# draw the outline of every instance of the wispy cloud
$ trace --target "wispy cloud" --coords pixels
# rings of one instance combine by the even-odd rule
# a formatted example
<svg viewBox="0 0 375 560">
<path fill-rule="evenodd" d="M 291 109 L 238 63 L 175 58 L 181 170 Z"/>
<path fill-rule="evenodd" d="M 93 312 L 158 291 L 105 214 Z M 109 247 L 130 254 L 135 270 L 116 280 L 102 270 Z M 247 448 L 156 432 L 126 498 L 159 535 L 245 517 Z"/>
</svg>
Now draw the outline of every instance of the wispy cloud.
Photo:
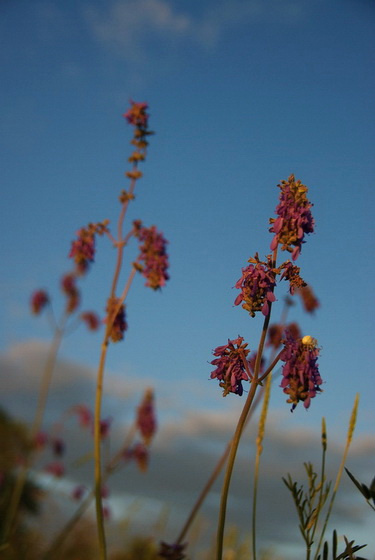
<svg viewBox="0 0 375 560">
<path fill-rule="evenodd" d="M 94 37 L 101 43 L 113 49 L 116 53 L 130 62 L 141 62 L 153 53 L 153 45 L 156 40 L 159 47 L 163 48 L 172 42 L 175 46 L 177 40 L 184 44 L 195 44 L 207 49 L 213 49 L 227 30 L 246 28 L 251 32 L 251 25 L 255 25 L 262 21 L 280 21 L 293 24 L 306 14 L 306 0 L 246 0 L 224 0 L 206 5 L 201 13 L 184 11 L 169 0 L 115 0 L 105 9 L 100 12 L 94 7 L 86 8 L 85 18 Z"/>
<path fill-rule="evenodd" d="M 85 12 L 86 19 L 96 39 L 107 46 L 113 47 L 118 54 L 131 62 L 141 62 L 147 54 L 150 40 L 166 41 L 184 36 L 190 33 L 193 25 L 191 17 L 179 11 L 164 0 L 118 0 L 113 2 L 105 13 L 100 13 L 93 7 L 88 8 Z"/>
</svg>

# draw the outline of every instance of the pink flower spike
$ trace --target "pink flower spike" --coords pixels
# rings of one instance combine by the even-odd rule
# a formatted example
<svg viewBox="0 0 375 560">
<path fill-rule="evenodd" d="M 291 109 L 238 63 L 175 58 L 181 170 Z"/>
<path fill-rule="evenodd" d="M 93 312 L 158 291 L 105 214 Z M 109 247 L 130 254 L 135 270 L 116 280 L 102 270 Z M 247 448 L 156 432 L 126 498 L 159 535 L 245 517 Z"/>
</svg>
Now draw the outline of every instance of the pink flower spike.
<svg viewBox="0 0 375 560">
<path fill-rule="evenodd" d="M 72 493 L 71 496 L 74 500 L 79 501 L 82 499 L 86 491 L 86 490 L 85 486 L 81 485 L 79 485 L 74 488 Z"/>
<path fill-rule="evenodd" d="M 102 439 L 106 438 L 108 436 L 110 429 L 111 424 L 112 422 L 112 418 L 106 418 L 108 419 L 102 420 L 100 422 L 100 434 Z"/>
<path fill-rule="evenodd" d="M 146 389 L 143 399 L 140 405 L 137 410 L 137 415 L 136 424 L 142 436 L 145 445 L 149 445 L 156 431 L 157 426 L 154 405 L 154 395 L 152 389 Z"/>
<path fill-rule="evenodd" d="M 31 303 L 30 301 L 32 313 L 36 315 L 40 314 L 43 309 L 50 303 L 49 297 L 46 291 L 44 290 L 39 290 L 35 292 L 34 292 L 31 297 Z"/>
<path fill-rule="evenodd" d="M 143 128 L 147 128 L 149 115 L 145 112 L 148 108 L 148 104 L 144 102 L 135 102 L 132 100 L 130 100 L 131 106 L 129 110 L 123 115 L 127 120 L 129 124 Z"/>
<path fill-rule="evenodd" d="M 298 180 L 296 181 L 293 173 L 286 181 L 282 181 L 278 186 L 280 189 L 279 203 L 275 211 L 278 217 L 270 219 L 271 227 L 269 231 L 275 234 L 271 243 L 271 250 L 275 250 L 279 243 L 282 249 L 292 253 L 292 260 L 296 260 L 301 252 L 302 245 L 305 241 L 304 238 L 307 234 L 313 233 L 315 224 L 311 213 L 311 209 L 313 205 L 307 198 L 308 188 Z"/>
<path fill-rule="evenodd" d="M 211 372 L 211 379 L 216 378 L 220 381 L 219 385 L 223 390 L 223 397 L 231 392 L 241 396 L 243 393 L 242 381 L 249 381 L 249 376 L 246 368 L 248 367 L 247 356 L 251 350 L 247 349 L 247 344 L 241 336 L 236 339 L 229 340 L 227 345 L 217 347 L 213 353 L 216 358 L 210 363 L 217 368 Z"/>
<path fill-rule="evenodd" d="M 147 470 L 149 459 L 149 452 L 146 446 L 141 443 L 138 443 L 134 446 L 133 451 L 133 457 L 140 471 L 144 472 Z"/>
<path fill-rule="evenodd" d="M 81 313 L 81 317 L 82 321 L 86 324 L 87 328 L 91 331 L 95 331 L 99 329 L 100 325 L 100 320 L 97 314 L 93 312 L 89 311 Z"/>
<path fill-rule="evenodd" d="M 140 246 L 140 254 L 137 260 L 145 264 L 136 266 L 147 280 L 145 285 L 155 290 L 162 288 L 169 279 L 169 275 L 167 271 L 169 266 L 168 257 L 166 249 L 167 241 L 161 232 L 158 232 L 155 226 L 151 226 L 150 228 L 142 227 L 136 232 L 136 235 L 142 243 Z"/>
<path fill-rule="evenodd" d="M 93 417 L 92 413 L 86 405 L 80 404 L 82 405 L 77 405 L 73 408 L 73 412 L 77 414 L 79 421 L 80 426 L 85 428 L 87 427 L 91 427 L 93 423 Z"/>
</svg>

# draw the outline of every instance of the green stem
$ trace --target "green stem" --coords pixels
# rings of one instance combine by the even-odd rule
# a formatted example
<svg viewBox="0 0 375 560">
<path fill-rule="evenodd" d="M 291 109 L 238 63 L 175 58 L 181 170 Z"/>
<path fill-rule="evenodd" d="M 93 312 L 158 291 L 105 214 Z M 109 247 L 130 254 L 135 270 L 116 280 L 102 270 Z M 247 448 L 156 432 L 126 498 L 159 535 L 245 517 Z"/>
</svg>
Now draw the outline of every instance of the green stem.
<svg viewBox="0 0 375 560">
<path fill-rule="evenodd" d="M 111 316 L 108 316 L 106 330 L 103 342 L 97 376 L 94 423 L 94 457 L 95 465 L 94 476 L 95 502 L 99 547 L 99 551 L 101 560 L 106 560 L 107 556 L 103 514 L 101 490 L 102 486 L 101 444 L 100 424 L 101 416 L 101 410 L 103 390 L 103 381 L 105 364 L 111 330 L 115 319 L 120 308 L 126 298 L 137 270 L 133 266 L 122 294 L 118 300 L 116 307 L 113 311 Z"/>
<path fill-rule="evenodd" d="M 342 474 L 347 457 L 349 449 L 351 443 L 356 421 L 358 408 L 359 396 L 357 393 L 356 395 L 349 424 L 349 425 L 345 448 L 336 479 L 334 488 L 331 497 L 327 514 L 325 520 L 324 524 L 314 558 L 316 560 L 318 556 L 319 551 L 322 544 L 326 528 L 330 517 L 334 502 L 340 482 Z"/>
<path fill-rule="evenodd" d="M 253 377 L 251 381 L 249 393 L 239 419 L 231 445 L 221 496 L 217 536 L 217 545 L 216 556 L 217 560 L 222 560 L 224 532 L 227 503 L 229 488 L 235 460 L 237 451 L 243 430 L 246 424 L 246 420 L 250 410 L 257 388 L 259 384 L 258 380 L 263 352 L 269 323 L 271 315 L 272 302 L 269 302 L 269 310 L 267 315 L 264 320 L 262 331 L 258 347 L 255 364 Z M 272 268 L 276 268 L 277 248 L 273 252 L 271 264 Z"/>
<path fill-rule="evenodd" d="M 258 434 L 256 442 L 256 454 L 254 474 L 253 495 L 253 503 L 252 526 L 252 542 L 253 556 L 252 560 L 256 560 L 256 523 L 257 501 L 257 493 L 259 478 L 259 472 L 260 458 L 263 448 L 262 443 L 264 436 L 265 427 L 267 416 L 272 380 L 272 374 L 270 374 L 268 378 L 264 393 L 263 405 L 260 417 L 258 429 Z"/>
<path fill-rule="evenodd" d="M 265 319 L 259 344 L 254 371 L 254 374 L 250 385 L 250 389 L 246 401 L 239 419 L 231 445 L 230 452 L 222 490 L 218 525 L 217 536 L 217 560 L 222 560 L 223 550 L 224 529 L 225 525 L 226 511 L 229 488 L 235 460 L 237 451 L 241 437 L 258 385 L 258 378 L 263 350 L 265 342 L 271 311 L 271 301 L 269 311 Z"/>
<path fill-rule="evenodd" d="M 95 471 L 94 486 L 96 513 L 98 534 L 99 552 L 101 560 L 106 560 L 107 556 L 106 551 L 106 543 L 104 525 L 101 490 L 102 486 L 101 461 L 101 435 L 100 431 L 101 409 L 103 386 L 103 381 L 105 361 L 108 347 L 108 335 L 106 334 L 102 346 L 99 367 L 98 366 L 96 393 L 94 427 L 94 449 Z"/>
<path fill-rule="evenodd" d="M 321 485 L 319 494 L 319 498 L 317 508 L 317 513 L 315 519 L 313 528 L 310 540 L 311 544 L 308 548 L 308 552 L 306 560 L 310 560 L 311 552 L 311 548 L 317 528 L 320 514 L 323 506 L 323 499 L 325 476 L 325 466 L 326 458 L 327 440 L 327 436 L 325 418 L 322 418 L 322 459 L 321 470 L 320 483 Z"/>
</svg>

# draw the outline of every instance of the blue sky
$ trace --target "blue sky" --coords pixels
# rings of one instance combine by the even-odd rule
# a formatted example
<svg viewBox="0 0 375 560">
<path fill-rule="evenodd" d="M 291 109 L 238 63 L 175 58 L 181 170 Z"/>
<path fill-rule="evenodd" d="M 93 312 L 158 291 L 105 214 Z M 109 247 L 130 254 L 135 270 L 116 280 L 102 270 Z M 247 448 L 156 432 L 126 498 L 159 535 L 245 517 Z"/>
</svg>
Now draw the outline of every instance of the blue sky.
<svg viewBox="0 0 375 560">
<path fill-rule="evenodd" d="M 253 349 L 257 346 L 261 322 L 232 305 L 237 294 L 233 287 L 250 256 L 269 252 L 268 218 L 274 215 L 278 194 L 277 184 L 292 173 L 309 187 L 317 231 L 307 240 L 298 263 L 303 277 L 311 283 L 322 305 L 313 318 L 305 315 L 297 304 L 291 318 L 299 320 L 305 334 L 313 334 L 322 346 L 321 374 L 326 383 L 308 412 L 298 408 L 285 425 L 285 430 L 305 427 L 318 433 L 322 414 L 338 438 L 343 434 L 355 392 L 361 393 L 358 433 L 373 434 L 374 418 L 373 343 L 374 321 L 373 304 L 374 108 L 375 8 L 372 1 L 271 0 L 175 2 L 165 0 L 32 2 L 14 0 L 0 4 L 1 144 L 3 271 L 1 280 L 0 349 L 4 352 L 29 339 L 48 341 L 49 331 L 43 320 L 29 317 L 28 296 L 37 287 L 49 288 L 59 308 L 58 280 L 69 267 L 67 255 L 75 230 L 89 222 L 108 218 L 115 225 L 119 207 L 116 197 L 126 185 L 131 132 L 122 116 L 130 98 L 150 103 L 150 127 L 155 130 L 129 219 L 141 218 L 147 226 L 155 223 L 170 241 L 171 283 L 160 293 L 150 293 L 138 277 L 129 298 L 127 341 L 112 348 L 108 364 L 111 373 L 141 387 L 149 381 L 161 395 L 168 394 L 160 418 L 171 419 L 192 411 L 225 412 L 241 406 L 240 398 L 222 399 L 215 381 L 209 381 L 211 350 L 241 333 Z M 83 284 L 84 306 L 103 312 L 113 268 L 114 254 L 104 239 L 100 241 L 95 265 Z M 81 333 L 66 339 L 61 356 L 93 369 L 97 365 L 100 337 Z M 275 389 L 271 402 L 275 411 L 285 411 L 284 395 Z M 279 317 L 284 291 L 280 289 L 274 311 L 275 321 Z M 367 460 L 374 464 L 374 449 Z"/>
</svg>

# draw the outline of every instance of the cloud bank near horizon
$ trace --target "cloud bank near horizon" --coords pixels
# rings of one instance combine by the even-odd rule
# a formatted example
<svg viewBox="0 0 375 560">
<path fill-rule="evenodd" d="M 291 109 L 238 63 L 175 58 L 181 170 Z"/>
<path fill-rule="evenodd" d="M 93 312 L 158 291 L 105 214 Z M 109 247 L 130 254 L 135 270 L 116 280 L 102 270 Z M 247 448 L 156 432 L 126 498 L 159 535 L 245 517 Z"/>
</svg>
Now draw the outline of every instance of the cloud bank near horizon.
<svg viewBox="0 0 375 560">
<path fill-rule="evenodd" d="M 161 387 L 157 398 L 159 418 L 159 430 L 151 451 L 151 461 L 147 474 L 139 473 L 132 464 L 114 475 L 109 483 L 116 520 L 123 518 L 130 503 L 139 500 L 146 513 L 142 514 L 143 523 L 154 516 L 153 524 L 166 503 L 170 509 L 170 521 L 166 535 L 173 538 L 215 465 L 230 438 L 238 416 L 237 405 L 223 411 L 209 405 L 203 409 L 190 409 L 195 398 L 189 398 L 184 387 L 183 398 L 172 400 L 179 392 L 177 382 Z M 311 459 L 319 470 L 320 438 L 313 430 L 288 424 L 289 412 L 270 410 L 261 464 L 258 519 L 259 542 L 290 551 L 288 547 L 295 539 L 297 520 L 292 501 L 280 478 L 290 472 L 301 483 L 305 483 L 302 464 Z M 39 341 L 29 341 L 13 347 L 0 357 L 2 376 L 1 404 L 16 417 L 29 422 L 33 415 L 40 373 L 46 358 L 47 346 Z M 49 428 L 73 405 L 79 403 L 90 405 L 94 401 L 95 372 L 75 363 L 59 360 L 56 367 L 45 419 L 45 429 Z M 121 446 L 125 434 L 133 419 L 135 409 L 144 388 L 150 385 L 150 380 L 128 379 L 110 372 L 106 385 L 105 409 L 113 418 L 113 430 L 111 436 L 111 448 L 113 452 Z M 257 425 L 254 421 L 247 429 L 238 453 L 228 509 L 228 520 L 246 532 L 251 518 L 252 466 Z M 344 476 L 332 520 L 339 529 L 343 527 L 347 529 L 347 535 L 359 542 L 357 533 L 365 535 L 367 509 L 352 484 Z M 348 461 L 348 467 L 361 480 L 370 482 L 374 460 L 374 438 L 369 434 L 355 438 Z M 72 465 L 77 458 L 91 449 L 91 439 L 70 420 L 65 427 L 64 436 L 68 446 L 66 464 Z M 208 534 L 214 534 L 221 488 L 221 478 L 216 483 L 202 510 L 202 519 Z M 334 479 L 341 459 L 344 441 L 336 441 L 335 434 L 328 434 L 328 474 Z M 92 477 L 91 464 L 85 464 L 79 468 L 69 468 L 67 474 L 70 484 L 90 483 Z M 170 410 L 174 402 L 176 410 Z"/>
</svg>

